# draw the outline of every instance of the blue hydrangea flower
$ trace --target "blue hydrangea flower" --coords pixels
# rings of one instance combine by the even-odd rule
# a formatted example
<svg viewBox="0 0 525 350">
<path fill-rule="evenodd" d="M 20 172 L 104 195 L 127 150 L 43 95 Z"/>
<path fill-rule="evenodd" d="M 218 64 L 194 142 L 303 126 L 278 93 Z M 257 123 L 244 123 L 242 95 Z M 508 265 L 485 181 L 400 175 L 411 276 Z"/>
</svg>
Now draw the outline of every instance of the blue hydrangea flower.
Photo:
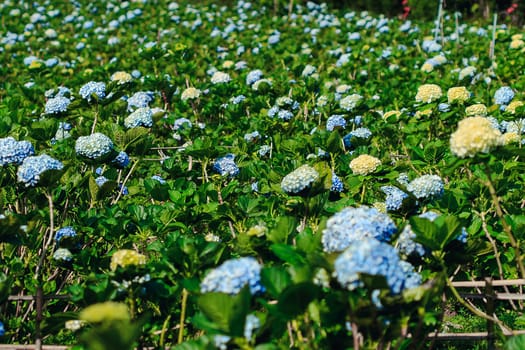
<svg viewBox="0 0 525 350">
<path fill-rule="evenodd" d="M 247 98 L 243 95 L 237 95 L 239 96 L 232 97 L 229 101 L 235 105 L 239 104 L 245 100 Z"/>
<path fill-rule="evenodd" d="M 263 75 L 263 72 L 260 70 L 254 70 L 249 72 L 246 78 L 246 84 L 251 86 L 253 84 L 259 80 L 262 79 Z"/>
<path fill-rule="evenodd" d="M 117 168 L 124 168 L 129 165 L 130 161 L 130 159 L 127 153 L 123 151 L 121 151 L 115 158 L 112 162 Z"/>
<path fill-rule="evenodd" d="M 60 262 L 69 262 L 73 259 L 73 255 L 68 248 L 59 248 L 54 252 L 53 257 L 53 259 Z"/>
<path fill-rule="evenodd" d="M 202 293 L 213 292 L 219 292 L 234 295 L 239 293 L 244 286 L 248 285 L 252 295 L 264 292 L 265 288 L 262 286 L 260 274 L 261 270 L 261 266 L 254 257 L 243 257 L 242 258 L 232 259 L 226 261 L 218 267 L 210 271 L 201 282 L 200 289 Z"/>
<path fill-rule="evenodd" d="M 335 260 L 334 267 L 334 275 L 340 284 L 345 288 L 349 290 L 353 290 L 364 285 L 359 279 L 359 274 L 366 274 L 385 277 L 390 290 L 394 294 L 400 294 L 404 289 L 417 286 L 417 276 L 410 264 L 401 260 L 397 252 L 391 245 L 379 241 L 370 237 L 366 237 L 359 241 L 354 242 Z"/>
<path fill-rule="evenodd" d="M 450 105 L 447 103 L 439 103 L 438 108 L 439 112 L 446 113 L 444 112 L 449 112 L 450 110 Z"/>
<path fill-rule="evenodd" d="M 405 173 L 400 173 L 396 180 L 398 183 L 406 187 L 409 183 L 409 178 L 407 174 Z"/>
<path fill-rule="evenodd" d="M 94 160 L 100 159 L 110 154 L 114 150 L 114 145 L 111 139 L 107 136 L 101 133 L 95 133 L 88 136 L 83 136 L 79 137 L 76 141 L 75 148 L 76 153 L 81 156 Z"/>
<path fill-rule="evenodd" d="M 421 199 L 429 199 L 438 198 L 442 196 L 444 192 L 444 185 L 442 179 L 437 175 L 423 175 L 411 181 L 407 186 L 407 190 L 413 194 L 416 198 Z"/>
<path fill-rule="evenodd" d="M 349 133 L 343 137 L 343 142 L 346 148 L 350 148 L 355 144 L 359 144 L 357 145 L 364 143 L 368 141 L 372 135 L 372 133 L 368 128 L 362 127 L 354 130 Z"/>
<path fill-rule="evenodd" d="M 331 192 L 342 192 L 344 189 L 344 185 L 340 178 L 334 173 L 336 172 L 332 172 L 332 183 L 330 189 Z"/>
<path fill-rule="evenodd" d="M 508 105 L 514 97 L 515 94 L 513 90 L 508 86 L 503 86 L 496 91 L 494 95 L 494 99 L 496 104 L 501 105 Z"/>
<path fill-rule="evenodd" d="M 237 165 L 236 165 L 234 161 L 235 155 L 233 154 L 228 154 L 224 156 L 219 158 L 214 162 L 213 169 L 218 172 L 221 176 L 227 176 L 225 175 L 231 176 L 229 177 L 235 176 L 239 173 L 239 169 Z"/>
<path fill-rule="evenodd" d="M 101 187 L 108 181 L 110 180 L 105 177 L 105 176 L 98 176 L 95 180 L 95 181 L 98 186 L 99 187 Z"/>
<path fill-rule="evenodd" d="M 125 118 L 124 122 L 124 126 L 129 129 L 131 128 L 135 128 L 140 126 L 150 128 L 153 124 L 153 113 L 149 107 L 141 107 L 132 112 L 129 116 Z"/>
<path fill-rule="evenodd" d="M 258 152 L 259 156 L 263 157 L 264 156 L 268 154 L 270 152 L 271 148 L 269 145 L 262 145 Z"/>
<path fill-rule="evenodd" d="M 281 187 L 283 191 L 289 194 L 298 194 L 304 190 L 310 188 L 313 183 L 319 179 L 319 173 L 312 167 L 306 164 L 305 164 L 290 173 L 283 178 L 281 182 Z"/>
<path fill-rule="evenodd" d="M 278 115 L 277 113 L 278 118 L 284 120 L 284 121 L 288 121 L 293 118 L 293 113 L 287 110 L 281 109 L 280 111 L 279 109 Z"/>
<path fill-rule="evenodd" d="M 0 320 L 0 337 L 5 335 L 5 330 L 4 325 Z"/>
<path fill-rule="evenodd" d="M 25 158 L 21 165 L 19 167 L 17 171 L 17 176 L 18 182 L 24 183 L 26 187 L 33 187 L 37 185 L 40 179 L 40 176 L 45 172 L 49 170 L 59 170 L 63 169 L 63 164 L 59 161 L 47 155 L 43 154 L 38 156 L 32 156 Z"/>
<path fill-rule="evenodd" d="M 255 132 L 248 133 L 244 135 L 244 140 L 248 142 L 253 142 L 260 138 L 260 133 L 257 131 L 253 131 Z"/>
<path fill-rule="evenodd" d="M 91 81 L 82 86 L 79 91 L 80 96 L 85 99 L 89 102 L 91 102 L 92 97 L 93 93 L 99 99 L 103 99 L 106 95 L 106 90 L 105 92 L 106 87 L 105 83 L 101 82 L 97 82 Z"/>
<path fill-rule="evenodd" d="M 55 235 L 54 239 L 57 244 L 59 244 L 61 239 L 65 237 L 75 237 L 77 234 L 76 230 L 71 226 L 67 226 L 59 229 L 55 234 Z"/>
<path fill-rule="evenodd" d="M 173 128 L 176 131 L 181 130 L 186 128 L 191 129 L 192 125 L 191 121 L 189 119 L 185 118 L 179 118 L 175 120 Z"/>
<path fill-rule="evenodd" d="M 157 175 L 154 175 L 150 178 L 157 181 L 161 184 L 165 184 L 166 182 L 161 176 Z"/>
<path fill-rule="evenodd" d="M 26 158 L 34 154 L 34 149 L 31 143 L 27 141 L 16 141 L 13 137 L 0 138 L 0 166 L 4 166 L 8 164 L 20 164 Z"/>
<path fill-rule="evenodd" d="M 66 97 L 60 96 L 56 96 L 58 97 L 51 98 L 47 100 L 45 107 L 45 113 L 48 114 L 56 114 L 66 112 L 69 105 L 71 101 Z"/>
<path fill-rule="evenodd" d="M 322 241 L 324 252 L 341 252 L 354 242 L 359 241 L 367 237 L 373 237 L 381 241 L 389 241 L 391 237 L 397 230 L 394 222 L 388 215 L 380 212 L 375 208 L 363 206 L 355 208 L 349 207 L 345 208 L 328 219 L 326 226 L 322 234 Z"/>
<path fill-rule="evenodd" d="M 382 186 L 381 191 L 386 194 L 385 204 L 386 204 L 387 211 L 396 211 L 402 208 L 404 198 L 405 199 L 408 198 L 408 194 L 398 188 L 394 186 Z"/>
<path fill-rule="evenodd" d="M 128 111 L 132 111 L 137 108 L 143 108 L 148 107 L 150 102 L 153 101 L 154 96 L 153 92 L 149 91 L 139 91 L 141 92 L 137 92 L 133 95 L 127 100 L 128 106 Z M 133 71 L 132 74 L 133 76 Z"/>
<path fill-rule="evenodd" d="M 261 323 L 258 317 L 253 314 L 248 314 L 246 317 L 243 335 L 246 340 L 250 341 L 252 338 L 253 334 L 255 330 L 261 327 Z"/>
<path fill-rule="evenodd" d="M 346 126 L 346 121 L 342 115 L 333 115 L 329 117 L 327 121 L 326 128 L 328 131 L 332 131 L 336 128 L 340 128 L 344 129 Z"/>
</svg>

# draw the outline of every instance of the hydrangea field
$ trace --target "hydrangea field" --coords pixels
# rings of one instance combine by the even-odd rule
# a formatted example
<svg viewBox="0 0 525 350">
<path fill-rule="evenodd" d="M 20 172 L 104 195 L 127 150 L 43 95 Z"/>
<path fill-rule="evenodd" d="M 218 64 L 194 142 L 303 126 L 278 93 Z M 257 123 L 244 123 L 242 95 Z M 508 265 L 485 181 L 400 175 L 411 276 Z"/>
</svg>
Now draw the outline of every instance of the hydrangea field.
<svg viewBox="0 0 525 350">
<path fill-rule="evenodd" d="M 456 323 L 455 314 L 482 325 L 488 318 L 497 324 L 497 345 L 520 350 L 525 338 L 515 337 L 508 342 L 501 330 L 525 328 L 520 303 L 497 303 L 497 317 L 485 313 L 482 302 L 465 301 L 452 284 L 452 280 L 525 279 L 524 245 L 525 115 L 525 37 L 522 29 L 495 17 L 491 22 L 464 20 L 459 14 L 436 8 L 435 22 L 391 18 L 346 10 L 332 10 L 326 4 L 241 0 L 224 3 L 184 1 L 5 1 L 0 8 L 0 344 L 60 344 L 95 350 L 147 348 L 196 349 L 420 349 L 457 347 L 435 343 L 426 336 Z"/>
</svg>

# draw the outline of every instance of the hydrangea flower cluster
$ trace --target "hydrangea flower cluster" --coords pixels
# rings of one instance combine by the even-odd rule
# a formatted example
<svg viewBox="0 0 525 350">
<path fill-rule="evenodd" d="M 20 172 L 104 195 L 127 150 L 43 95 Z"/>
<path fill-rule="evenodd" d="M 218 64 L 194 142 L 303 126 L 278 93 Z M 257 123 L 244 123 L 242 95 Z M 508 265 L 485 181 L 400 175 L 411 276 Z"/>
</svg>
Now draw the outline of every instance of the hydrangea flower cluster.
<svg viewBox="0 0 525 350">
<path fill-rule="evenodd" d="M 189 119 L 185 118 L 179 118 L 175 120 L 173 127 L 174 130 L 177 131 L 187 128 L 190 129 L 192 128 L 192 123 Z"/>
<path fill-rule="evenodd" d="M 135 93 L 130 97 L 129 97 L 127 101 L 128 105 L 128 111 L 132 111 L 135 109 L 148 107 L 150 102 L 154 100 L 154 96 L 153 92 L 149 91 L 140 91 Z"/>
<path fill-rule="evenodd" d="M 107 136 L 101 133 L 95 133 L 88 136 L 83 136 L 79 137 L 76 141 L 75 148 L 76 153 L 81 156 L 85 157 L 92 160 L 97 160 L 102 158 L 110 154 L 114 150 L 114 145 L 111 139 Z"/>
<path fill-rule="evenodd" d="M 211 80 L 212 84 L 220 84 L 227 83 L 231 81 L 231 78 L 229 74 L 224 72 L 219 71 L 215 71 L 217 72 L 214 72 L 212 78 L 211 76 Z"/>
<path fill-rule="evenodd" d="M 20 164 L 26 158 L 34 154 L 34 149 L 31 143 L 27 141 L 17 141 L 12 137 L 0 138 L 0 166 L 5 166 L 9 164 Z"/>
<path fill-rule="evenodd" d="M 38 156 L 30 156 L 24 159 L 22 163 L 18 168 L 17 172 L 17 176 L 18 182 L 24 183 L 26 187 L 33 187 L 37 185 L 40 180 L 40 176 L 45 172 L 49 170 L 59 170 L 63 169 L 63 164 L 59 161 L 47 155 L 43 154 Z"/>
<path fill-rule="evenodd" d="M 268 110 L 267 115 L 272 118 L 276 116 L 280 119 L 286 121 L 290 120 L 294 115 L 292 111 L 298 110 L 300 106 L 298 102 L 286 96 L 277 98 L 275 105 Z"/>
<path fill-rule="evenodd" d="M 60 262 L 68 262 L 72 261 L 73 257 L 73 255 L 69 249 L 65 248 L 57 248 L 53 254 L 53 259 Z"/>
<path fill-rule="evenodd" d="M 103 99 L 106 95 L 106 87 L 105 83 L 101 82 L 94 82 L 92 81 L 85 84 L 80 88 L 79 93 L 83 99 L 86 99 L 90 103 L 92 99 L 92 95 L 94 95 L 99 99 Z"/>
<path fill-rule="evenodd" d="M 262 71 L 257 69 L 258 70 L 254 70 L 250 71 L 246 77 L 246 84 L 250 86 L 257 82 L 257 81 L 261 80 L 263 76 L 263 72 Z"/>
<path fill-rule="evenodd" d="M 339 128 L 344 129 L 346 126 L 346 121 L 342 115 L 333 115 L 329 117 L 327 121 L 326 128 L 328 131 L 332 131 L 336 128 Z"/>
<path fill-rule="evenodd" d="M 281 187 L 283 191 L 289 194 L 293 195 L 298 194 L 304 190 L 310 188 L 312 184 L 316 182 L 319 178 L 319 173 L 312 167 L 306 164 L 296 169 L 284 177 L 281 182 Z"/>
<path fill-rule="evenodd" d="M 350 148 L 355 144 L 360 144 L 364 143 L 368 141 L 372 135 L 372 133 L 369 129 L 364 127 L 360 127 L 352 131 L 343 137 L 343 141 L 344 145 L 346 148 Z"/>
<path fill-rule="evenodd" d="M 353 174 L 358 175 L 367 175 L 372 173 L 381 165 L 381 161 L 377 158 L 366 154 L 365 155 L 361 155 L 351 161 L 349 165 L 351 170 L 352 170 Z"/>
<path fill-rule="evenodd" d="M 122 249 L 117 251 L 112 255 L 110 264 L 110 268 L 113 272 L 119 267 L 126 268 L 129 266 L 138 266 L 146 264 L 146 256 L 137 252 L 133 250 L 126 249 Z"/>
<path fill-rule="evenodd" d="M 358 94 L 353 94 L 342 98 L 339 102 L 339 104 L 342 109 L 346 111 L 352 111 L 356 109 L 361 103 L 364 97 Z"/>
<path fill-rule="evenodd" d="M 421 199 L 429 199 L 438 198 L 442 196 L 444 192 L 444 187 L 443 180 L 437 175 L 423 175 L 411 181 L 407 186 L 407 190 L 413 194 L 416 198 Z"/>
<path fill-rule="evenodd" d="M 326 226 L 322 234 L 322 242 L 324 251 L 330 253 L 343 251 L 352 243 L 363 239 L 366 237 L 372 237 L 381 241 L 389 241 L 391 237 L 398 230 L 394 222 L 388 215 L 380 212 L 375 208 L 363 206 L 357 208 L 349 207 L 345 208 L 328 219 Z"/>
<path fill-rule="evenodd" d="M 59 229 L 55 234 L 55 235 L 54 239 L 57 244 L 59 244 L 62 238 L 67 237 L 74 238 L 77 234 L 76 230 L 71 226 L 67 226 Z"/>
<path fill-rule="evenodd" d="M 122 151 L 118 153 L 118 154 L 112 162 L 112 164 L 116 166 L 118 168 L 124 168 L 129 165 L 130 161 L 130 159 L 127 153 L 123 151 Z"/>
<path fill-rule="evenodd" d="M 231 259 L 226 261 L 218 267 L 210 271 L 201 282 L 200 289 L 202 293 L 215 292 L 219 292 L 234 295 L 239 293 L 244 286 L 248 285 L 252 295 L 264 292 L 265 288 L 261 283 L 260 273 L 262 268 L 255 258 L 251 257 L 241 257 L 243 258 Z"/>
<path fill-rule="evenodd" d="M 488 112 L 487 107 L 483 104 L 479 103 L 481 104 L 476 104 L 469 106 L 465 108 L 465 112 L 467 116 L 486 116 Z"/>
<path fill-rule="evenodd" d="M 460 103 L 464 102 L 470 98 L 470 92 L 463 86 L 459 86 L 461 87 L 454 87 L 450 88 L 447 92 L 448 103 L 450 104 L 455 103 Z"/>
<path fill-rule="evenodd" d="M 479 116 L 474 117 L 469 117 L 462 120 L 458 123 L 458 128 L 455 132 L 451 134 L 450 142 L 450 146 L 452 153 L 461 158 L 469 157 L 473 157 L 478 153 L 487 153 L 493 148 L 501 145 L 505 142 L 500 131 L 494 128 L 489 119 Z"/>
<path fill-rule="evenodd" d="M 192 100 L 197 99 L 199 98 L 201 94 L 201 90 L 197 89 L 193 87 L 189 87 L 182 92 L 181 96 L 181 100 L 184 101 Z"/>
<path fill-rule="evenodd" d="M 418 102 L 425 103 L 430 103 L 442 97 L 442 91 L 441 89 L 438 85 L 434 84 L 424 84 L 419 87 L 415 98 L 417 103 Z"/>
<path fill-rule="evenodd" d="M 133 78 L 132 78 L 131 74 L 128 73 L 124 71 L 117 71 L 111 75 L 110 80 L 115 82 L 119 85 L 122 85 L 131 82 Z"/>
<path fill-rule="evenodd" d="M 138 127 L 142 126 L 148 128 L 153 125 L 153 115 L 152 110 L 148 107 L 141 107 L 132 112 L 129 116 L 125 118 L 124 122 L 124 126 L 129 129 Z"/>
<path fill-rule="evenodd" d="M 345 288 L 349 290 L 354 290 L 364 285 L 359 279 L 359 274 L 366 274 L 385 277 L 391 293 L 398 294 L 407 288 L 412 288 L 418 286 L 421 282 L 421 278 L 414 270 L 413 266 L 406 262 L 401 260 L 397 252 L 391 245 L 379 241 L 373 238 L 367 237 L 357 242 L 353 242 L 335 261 L 334 266 L 334 275 L 340 284 Z"/>
<path fill-rule="evenodd" d="M 227 175 L 231 177 L 235 176 L 239 173 L 239 169 L 235 162 L 234 161 L 235 155 L 233 154 L 227 154 L 224 156 L 219 158 L 214 162 L 213 169 L 217 172 L 222 176 L 226 176 Z"/>
<path fill-rule="evenodd" d="M 381 191 L 386 194 L 385 204 L 387 211 L 396 211 L 401 209 L 403 202 L 409 196 L 405 192 L 398 188 L 394 186 L 382 186 Z"/>
<path fill-rule="evenodd" d="M 344 189 L 344 185 L 340 178 L 334 173 L 336 172 L 332 172 L 332 183 L 330 189 L 331 192 L 342 192 Z"/>
<path fill-rule="evenodd" d="M 56 97 L 48 99 L 46 102 L 45 109 L 45 113 L 48 114 L 57 114 L 61 113 L 66 112 L 68 107 L 71 102 L 69 98 L 62 96 L 56 96 Z"/>
<path fill-rule="evenodd" d="M 515 95 L 514 91 L 508 86 L 503 86 L 496 91 L 494 95 L 494 100 L 496 104 L 505 106 L 509 104 L 514 97 Z"/>
</svg>

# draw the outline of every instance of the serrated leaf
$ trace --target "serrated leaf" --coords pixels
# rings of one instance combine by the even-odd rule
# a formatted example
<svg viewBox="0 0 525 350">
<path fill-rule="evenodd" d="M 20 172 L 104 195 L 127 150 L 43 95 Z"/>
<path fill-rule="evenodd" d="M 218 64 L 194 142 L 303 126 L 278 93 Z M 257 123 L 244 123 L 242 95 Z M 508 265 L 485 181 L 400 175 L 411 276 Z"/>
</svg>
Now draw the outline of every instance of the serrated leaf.
<svg viewBox="0 0 525 350">
<path fill-rule="evenodd" d="M 198 306 L 206 317 L 211 321 L 217 325 L 217 328 L 226 334 L 234 337 L 243 335 L 244 327 L 246 316 L 249 310 L 251 296 L 250 291 L 248 286 L 246 286 L 236 295 L 230 295 L 223 293 L 207 293 L 199 297 L 198 302 Z"/>
<path fill-rule="evenodd" d="M 291 277 L 285 269 L 281 267 L 266 267 L 261 270 L 261 284 L 265 286 L 266 290 L 272 297 L 277 298 L 285 288 L 289 286 L 292 282 Z"/>
</svg>

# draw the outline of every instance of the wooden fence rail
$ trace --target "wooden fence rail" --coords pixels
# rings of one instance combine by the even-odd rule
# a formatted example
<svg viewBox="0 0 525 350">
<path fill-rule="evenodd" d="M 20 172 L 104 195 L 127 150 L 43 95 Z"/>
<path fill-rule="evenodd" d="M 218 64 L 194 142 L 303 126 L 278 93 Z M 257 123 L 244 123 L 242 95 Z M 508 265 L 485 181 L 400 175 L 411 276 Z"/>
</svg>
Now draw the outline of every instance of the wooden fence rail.
<svg viewBox="0 0 525 350">
<path fill-rule="evenodd" d="M 483 281 L 453 281 L 452 284 L 456 289 L 463 288 L 475 288 L 479 290 L 475 293 L 469 292 L 459 292 L 460 296 L 466 299 L 481 299 L 485 300 L 485 310 L 486 314 L 496 318 L 494 300 L 501 300 L 512 301 L 514 300 L 521 301 L 525 300 L 525 294 L 521 293 L 502 293 L 495 291 L 495 287 L 515 287 L 521 289 L 525 284 L 525 279 L 495 280 L 487 278 Z M 495 349 L 495 323 L 488 319 L 486 326 L 487 331 L 483 332 L 450 333 L 432 332 L 427 335 L 427 340 L 442 341 L 475 341 L 488 340 L 488 350 Z M 27 345 L 20 345 L 0 344 L 0 350 L 66 350 L 72 346 L 56 345 L 41 345 L 37 344 Z M 14 295 L 7 298 L 11 301 L 33 301 L 37 299 L 36 296 L 28 295 Z M 507 337 L 517 335 L 525 334 L 525 330 L 514 330 L 502 329 L 502 333 Z M 56 299 L 69 299 L 71 295 L 44 295 L 43 299 L 47 300 Z"/>
</svg>

